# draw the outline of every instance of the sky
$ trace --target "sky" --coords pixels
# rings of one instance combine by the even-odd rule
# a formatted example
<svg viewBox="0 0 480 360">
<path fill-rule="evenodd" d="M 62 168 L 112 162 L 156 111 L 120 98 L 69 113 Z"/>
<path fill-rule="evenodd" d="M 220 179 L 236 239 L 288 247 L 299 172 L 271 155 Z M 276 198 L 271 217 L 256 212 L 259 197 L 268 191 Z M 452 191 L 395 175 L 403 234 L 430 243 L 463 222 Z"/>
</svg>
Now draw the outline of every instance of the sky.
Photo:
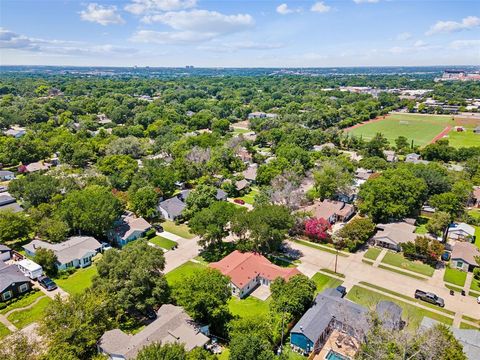
<svg viewBox="0 0 480 360">
<path fill-rule="evenodd" d="M 93 0 L 0 0 L 0 65 L 134 66 L 182 67 L 188 65 L 199 67 L 322 67 L 377 66 L 480 65 L 480 1 L 444 0 L 326 0 L 322 1 L 268 0 L 231 0 L 215 1 L 193 0 Z"/>
</svg>

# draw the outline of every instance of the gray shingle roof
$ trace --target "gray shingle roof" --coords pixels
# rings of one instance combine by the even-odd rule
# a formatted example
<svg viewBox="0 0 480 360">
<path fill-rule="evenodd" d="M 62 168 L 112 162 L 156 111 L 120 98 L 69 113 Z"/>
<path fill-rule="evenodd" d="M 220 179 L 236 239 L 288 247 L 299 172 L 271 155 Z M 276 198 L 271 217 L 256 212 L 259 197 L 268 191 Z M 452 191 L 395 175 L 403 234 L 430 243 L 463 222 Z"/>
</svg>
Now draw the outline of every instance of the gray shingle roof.
<svg viewBox="0 0 480 360">
<path fill-rule="evenodd" d="M 101 338 L 98 344 L 105 353 L 119 355 L 123 356 L 127 359 L 133 359 L 144 346 L 157 342 L 166 343 L 172 343 L 176 342 L 184 344 L 187 351 L 189 351 L 196 347 L 200 347 L 206 344 L 210 339 L 201 333 L 198 327 L 184 311 L 183 308 L 169 304 L 166 304 L 161 306 L 157 313 L 157 319 L 135 335 L 128 335 L 118 329 L 107 331 Z"/>
<path fill-rule="evenodd" d="M 176 196 L 169 199 L 162 201 L 159 203 L 159 207 L 166 211 L 172 218 L 180 216 L 185 208 L 186 208 L 186 204 L 181 200 L 177 197 Z"/>
<path fill-rule="evenodd" d="M 341 298 L 341 294 L 334 289 L 327 289 L 322 293 L 317 295 L 313 305 L 302 317 L 292 329 L 291 333 L 302 333 L 310 340 L 315 343 L 319 337 L 327 328 L 331 321 L 335 318 L 335 320 L 350 326 L 359 334 L 364 334 L 368 329 L 368 323 L 367 318 L 368 310 L 365 308 L 348 300 Z"/>
<path fill-rule="evenodd" d="M 86 236 L 74 236 L 76 237 L 71 237 L 66 241 L 54 244 L 39 240 L 34 240 L 22 248 L 35 254 L 37 248 L 42 248 L 51 249 L 57 257 L 59 263 L 66 264 L 76 259 L 80 259 L 89 252 L 97 252 L 101 247 L 101 245 L 95 238 Z"/>
<path fill-rule="evenodd" d="M 13 265 L 7 265 L 1 262 L 0 263 L 0 292 L 3 292 L 7 288 L 13 283 L 17 283 L 17 282 L 21 283 L 29 281 L 18 268 L 17 266 Z"/>
</svg>

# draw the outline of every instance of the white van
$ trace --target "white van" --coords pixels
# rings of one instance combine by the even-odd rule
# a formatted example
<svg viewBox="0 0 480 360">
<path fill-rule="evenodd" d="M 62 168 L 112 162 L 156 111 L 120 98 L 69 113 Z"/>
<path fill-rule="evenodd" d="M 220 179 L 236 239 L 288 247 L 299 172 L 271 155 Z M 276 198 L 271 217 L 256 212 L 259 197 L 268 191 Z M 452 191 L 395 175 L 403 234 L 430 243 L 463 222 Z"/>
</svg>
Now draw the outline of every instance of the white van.
<svg viewBox="0 0 480 360">
<path fill-rule="evenodd" d="M 24 259 L 16 263 L 17 266 L 22 273 L 26 276 L 33 280 L 35 280 L 43 274 L 43 270 L 41 266 L 34 262 L 28 259 Z"/>
</svg>

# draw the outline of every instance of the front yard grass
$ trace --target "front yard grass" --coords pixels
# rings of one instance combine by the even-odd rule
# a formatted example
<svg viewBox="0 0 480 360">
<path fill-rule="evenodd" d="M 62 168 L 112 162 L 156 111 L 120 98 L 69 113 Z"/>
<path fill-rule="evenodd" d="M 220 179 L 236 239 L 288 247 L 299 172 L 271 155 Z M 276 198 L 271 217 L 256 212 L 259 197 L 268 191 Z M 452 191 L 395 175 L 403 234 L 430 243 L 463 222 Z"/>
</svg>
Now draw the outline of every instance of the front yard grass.
<svg viewBox="0 0 480 360">
<path fill-rule="evenodd" d="M 166 274 L 165 275 L 167 281 L 170 286 L 173 287 L 187 277 L 193 274 L 199 270 L 206 268 L 204 265 L 190 261 L 189 261 L 174 269 Z"/>
<path fill-rule="evenodd" d="M 380 254 L 382 250 L 374 247 L 372 247 L 367 250 L 368 251 L 364 254 L 364 258 L 372 260 L 376 260 L 379 255 Z"/>
<path fill-rule="evenodd" d="M 480 332 L 480 327 L 474 326 L 464 322 L 461 322 L 460 325 L 460 329 L 479 330 Z"/>
<path fill-rule="evenodd" d="M 465 283 L 467 275 L 467 273 L 459 270 L 448 267 L 445 270 L 444 276 L 443 280 L 448 283 L 463 287 Z"/>
<path fill-rule="evenodd" d="M 407 270 L 424 275 L 431 277 L 434 272 L 434 268 L 426 264 L 424 264 L 419 261 L 413 261 L 406 259 L 403 255 L 398 253 L 388 252 L 383 259 L 382 262 L 383 263 L 398 267 L 402 269 Z"/>
<path fill-rule="evenodd" d="M 423 318 L 426 316 L 443 323 L 447 325 L 453 325 L 453 319 L 449 317 L 433 312 L 418 307 L 376 292 L 372 290 L 366 289 L 355 285 L 347 294 L 346 298 L 361 305 L 365 306 L 370 309 L 374 309 L 378 302 L 383 301 L 392 301 L 401 307 L 403 311 L 402 316 L 403 320 L 407 321 L 407 325 L 411 330 L 418 329 Z"/>
<path fill-rule="evenodd" d="M 317 289 L 316 290 L 317 294 L 328 288 L 335 288 L 343 283 L 343 281 L 326 275 L 321 273 L 317 273 L 312 277 L 312 282 L 313 280 L 316 285 Z"/>
<path fill-rule="evenodd" d="M 296 239 L 292 238 L 291 240 L 302 245 L 317 249 L 317 250 L 324 251 L 329 253 L 336 254 L 337 252 L 334 248 L 331 248 L 325 245 L 319 244 L 314 243 L 309 241 L 298 239 Z M 338 256 L 347 257 L 350 255 L 345 254 L 342 252 L 338 252 Z"/>
<path fill-rule="evenodd" d="M 238 297 L 232 296 L 228 303 L 229 309 L 233 316 L 246 317 L 255 317 L 268 314 L 269 310 L 269 306 L 270 300 L 263 301 L 251 296 L 249 296 L 243 299 L 239 299 Z"/>
<path fill-rule="evenodd" d="M 165 231 L 172 233 L 180 237 L 187 239 L 191 239 L 195 237 L 195 235 L 191 233 L 189 227 L 185 224 L 181 224 L 177 225 L 175 222 L 166 220 L 168 221 L 164 221 L 161 225 Z"/>
<path fill-rule="evenodd" d="M 6 326 L 1 323 L 0 324 L 0 339 L 1 339 L 9 335 L 10 333 L 10 331 Z"/>
<path fill-rule="evenodd" d="M 36 299 L 44 295 L 43 292 L 34 290 L 27 294 L 23 297 L 14 301 L 6 307 L 4 309 L 0 310 L 0 314 L 5 314 L 10 311 L 14 309 L 21 308 L 28 306 L 33 303 Z"/>
<path fill-rule="evenodd" d="M 395 267 L 391 267 L 384 265 L 381 264 L 377 267 L 379 268 L 393 272 L 406 276 L 411 277 L 418 280 L 426 280 L 426 278 L 424 277 L 418 276 L 411 273 L 406 272 L 399 269 Z"/>
<path fill-rule="evenodd" d="M 45 309 L 49 306 L 52 301 L 49 297 L 45 297 L 40 300 L 36 305 L 29 309 L 22 311 L 15 312 L 8 316 L 8 320 L 14 325 L 18 328 L 23 328 L 28 325 L 32 323 L 37 322 L 43 318 Z"/>
<path fill-rule="evenodd" d="M 162 248 L 167 250 L 171 250 L 173 247 L 177 245 L 178 244 L 174 241 L 160 236 L 156 236 L 148 240 L 150 242 Z"/>
<path fill-rule="evenodd" d="M 480 292 L 480 281 L 475 279 L 474 277 L 472 280 L 472 281 L 470 289 L 476 291 L 476 292 Z"/>
<path fill-rule="evenodd" d="M 94 276 L 97 275 L 97 271 L 96 266 L 90 265 L 89 267 L 78 270 L 67 278 L 63 279 L 54 279 L 58 286 L 67 292 L 71 295 L 83 293 L 86 289 L 90 287 Z"/>
</svg>

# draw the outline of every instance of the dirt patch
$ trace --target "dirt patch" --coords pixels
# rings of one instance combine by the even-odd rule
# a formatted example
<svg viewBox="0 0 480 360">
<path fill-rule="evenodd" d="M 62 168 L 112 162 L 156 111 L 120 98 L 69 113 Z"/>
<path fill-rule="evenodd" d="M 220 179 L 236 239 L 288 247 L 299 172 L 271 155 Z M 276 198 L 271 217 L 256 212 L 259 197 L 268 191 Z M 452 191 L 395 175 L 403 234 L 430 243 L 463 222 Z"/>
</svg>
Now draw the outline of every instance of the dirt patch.
<svg viewBox="0 0 480 360">
<path fill-rule="evenodd" d="M 449 133 L 452 128 L 452 126 L 446 126 L 443 131 L 434 137 L 430 142 L 430 144 L 431 144 L 437 141 L 442 138 Z"/>
<path fill-rule="evenodd" d="M 242 120 L 244 121 L 237 122 L 233 124 L 232 125 L 233 129 L 234 128 L 249 129 L 249 124 L 250 124 L 249 120 Z"/>
<path fill-rule="evenodd" d="M 473 127 L 480 126 L 480 118 L 468 117 L 455 117 L 455 124 L 459 126 Z"/>
</svg>

